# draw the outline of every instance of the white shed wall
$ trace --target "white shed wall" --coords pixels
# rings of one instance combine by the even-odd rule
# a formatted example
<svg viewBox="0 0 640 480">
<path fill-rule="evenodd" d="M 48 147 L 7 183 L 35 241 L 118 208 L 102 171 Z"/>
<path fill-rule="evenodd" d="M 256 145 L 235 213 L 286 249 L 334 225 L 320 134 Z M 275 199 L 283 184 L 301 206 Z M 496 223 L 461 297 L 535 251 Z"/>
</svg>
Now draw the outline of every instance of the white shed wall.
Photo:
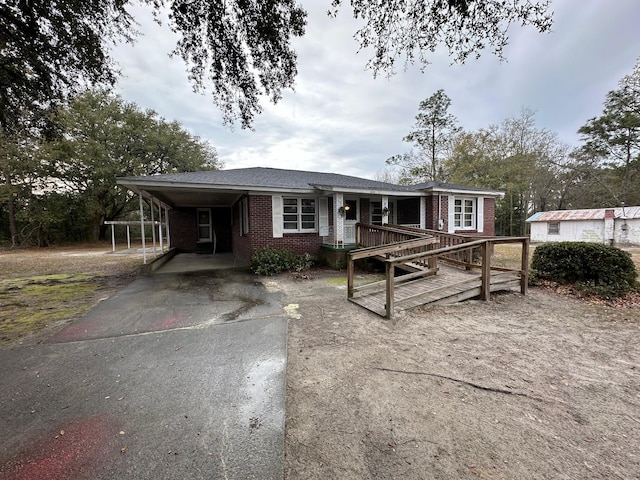
<svg viewBox="0 0 640 480">
<path fill-rule="evenodd" d="M 545 242 L 576 241 L 592 242 L 609 244 L 612 238 L 605 238 L 605 220 L 580 220 L 578 221 L 560 221 L 559 234 L 548 235 L 548 226 L 547 222 L 532 222 L 530 228 L 530 237 L 531 241 L 541 243 Z M 614 245 L 640 245 L 640 219 L 632 219 L 626 221 L 627 228 L 623 230 L 624 221 L 618 218 L 615 221 L 613 232 Z"/>
</svg>

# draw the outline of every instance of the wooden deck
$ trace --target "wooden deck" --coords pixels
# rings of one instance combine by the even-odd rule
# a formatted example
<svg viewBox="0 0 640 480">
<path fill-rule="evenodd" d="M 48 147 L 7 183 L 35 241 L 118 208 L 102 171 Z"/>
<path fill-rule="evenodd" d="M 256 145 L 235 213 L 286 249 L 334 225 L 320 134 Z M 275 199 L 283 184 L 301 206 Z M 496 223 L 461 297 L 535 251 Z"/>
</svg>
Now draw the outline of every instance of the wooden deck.
<svg viewBox="0 0 640 480">
<path fill-rule="evenodd" d="M 468 271 L 445 265 L 441 265 L 437 275 L 422 278 L 395 285 L 395 303 L 394 314 L 423 305 L 450 304 L 481 296 L 482 290 L 482 275 L 476 271 Z M 377 284 L 359 294 L 352 296 L 349 300 L 381 316 L 386 316 L 386 293 L 385 282 L 377 282 Z M 520 291 L 521 285 L 520 275 L 516 272 L 491 272 L 490 291 L 512 290 Z"/>
</svg>

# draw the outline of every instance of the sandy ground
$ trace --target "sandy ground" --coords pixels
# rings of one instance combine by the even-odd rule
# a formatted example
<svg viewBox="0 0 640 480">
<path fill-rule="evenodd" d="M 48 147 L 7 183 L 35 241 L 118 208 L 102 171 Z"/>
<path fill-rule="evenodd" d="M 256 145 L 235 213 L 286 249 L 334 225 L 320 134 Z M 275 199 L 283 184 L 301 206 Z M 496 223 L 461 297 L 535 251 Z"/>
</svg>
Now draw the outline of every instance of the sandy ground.
<svg viewBox="0 0 640 480">
<path fill-rule="evenodd" d="M 344 274 L 320 270 L 304 281 L 285 274 L 262 281 L 270 288 L 280 290 L 292 316 L 289 325 L 287 383 L 287 413 L 285 474 L 287 479 L 353 478 L 372 479 L 639 479 L 640 471 L 640 305 L 613 309 L 561 296 L 551 291 L 532 288 L 526 297 L 516 293 L 497 296 L 490 302 L 472 301 L 451 306 L 425 308 L 402 315 L 392 323 L 346 301 Z"/>
</svg>

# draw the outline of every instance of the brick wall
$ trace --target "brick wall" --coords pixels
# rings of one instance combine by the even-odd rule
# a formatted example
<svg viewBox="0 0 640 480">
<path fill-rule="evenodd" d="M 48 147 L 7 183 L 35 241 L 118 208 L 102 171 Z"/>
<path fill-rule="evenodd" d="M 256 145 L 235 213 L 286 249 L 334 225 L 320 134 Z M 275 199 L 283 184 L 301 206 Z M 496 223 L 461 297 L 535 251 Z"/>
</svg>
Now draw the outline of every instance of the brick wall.
<svg viewBox="0 0 640 480">
<path fill-rule="evenodd" d="M 495 198 L 484 198 L 484 216 L 483 220 L 484 224 L 484 231 L 481 235 L 488 236 L 495 236 Z"/>
<path fill-rule="evenodd" d="M 174 208 L 169 211 L 169 219 L 171 238 L 171 245 L 180 251 L 192 253 L 196 251 L 197 235 L 196 222 L 197 224 L 196 210 L 191 208 Z"/>
<path fill-rule="evenodd" d="M 239 235 L 239 210 L 234 208 L 234 219 L 238 217 L 238 221 L 234 221 L 233 233 L 235 252 L 238 256 L 249 260 L 254 251 L 268 246 L 278 249 L 287 249 L 298 255 L 306 253 L 319 257 L 323 239 L 316 233 L 286 233 L 280 238 L 273 238 L 273 228 L 272 197 L 268 195 L 257 195 L 249 197 L 249 233 L 245 238 Z"/>
</svg>

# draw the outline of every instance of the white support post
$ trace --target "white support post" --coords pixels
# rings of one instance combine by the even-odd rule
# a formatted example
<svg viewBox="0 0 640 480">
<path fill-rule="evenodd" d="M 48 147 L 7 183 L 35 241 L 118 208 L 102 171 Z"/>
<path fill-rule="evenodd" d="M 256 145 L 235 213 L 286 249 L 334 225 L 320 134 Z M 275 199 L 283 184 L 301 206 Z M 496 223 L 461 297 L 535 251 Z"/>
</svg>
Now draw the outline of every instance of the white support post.
<svg viewBox="0 0 640 480">
<path fill-rule="evenodd" d="M 151 197 L 149 202 L 151 214 L 151 227 L 153 244 L 153 248 L 154 258 L 158 257 L 157 256 L 156 245 L 156 234 L 155 225 L 154 204 L 153 197 Z"/>
<path fill-rule="evenodd" d="M 130 226 L 128 225 L 126 225 L 126 229 L 127 241 L 128 248 L 130 251 L 131 247 L 131 243 L 130 230 Z"/>
<path fill-rule="evenodd" d="M 382 196 L 381 201 L 381 207 L 383 214 L 382 213 L 382 218 L 381 222 L 383 226 L 389 223 L 389 215 L 390 217 L 389 207 L 388 196 Z M 388 213 L 384 214 L 385 210 Z"/>
<path fill-rule="evenodd" d="M 164 252 L 163 241 L 162 217 L 162 206 L 159 202 L 158 204 L 158 208 L 159 222 L 158 228 L 160 245 L 160 250 L 162 254 Z"/>
<path fill-rule="evenodd" d="M 113 224 L 111 224 L 111 230 L 112 248 L 112 252 L 114 252 L 116 251 L 115 242 L 115 230 L 114 232 L 115 225 Z"/>
<path fill-rule="evenodd" d="M 339 210 L 344 206 L 344 199 L 342 193 L 336 192 L 334 199 L 334 241 L 336 246 L 340 246 L 344 244 L 344 214 L 340 214 Z"/>
<path fill-rule="evenodd" d="M 140 192 L 139 200 L 140 210 L 141 233 L 142 239 L 143 260 L 143 264 L 147 264 L 146 253 L 146 241 L 144 220 L 144 216 L 143 199 L 142 192 Z"/>
<path fill-rule="evenodd" d="M 166 229 L 165 227 L 167 239 L 167 248 L 169 249 L 171 248 L 170 229 L 168 209 L 169 208 L 165 207 L 165 213 Z"/>
<path fill-rule="evenodd" d="M 426 229 L 426 197 L 422 196 L 421 198 L 420 196 L 420 215 L 419 219 L 420 223 L 420 229 Z"/>
</svg>

